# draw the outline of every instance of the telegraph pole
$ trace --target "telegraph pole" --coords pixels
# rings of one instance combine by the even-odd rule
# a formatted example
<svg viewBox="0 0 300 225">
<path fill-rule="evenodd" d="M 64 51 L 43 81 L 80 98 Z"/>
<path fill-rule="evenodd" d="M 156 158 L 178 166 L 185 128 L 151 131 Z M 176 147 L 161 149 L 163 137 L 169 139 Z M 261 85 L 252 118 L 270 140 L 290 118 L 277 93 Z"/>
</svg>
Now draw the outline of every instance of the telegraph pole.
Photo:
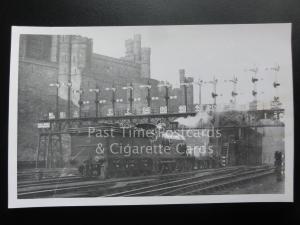
<svg viewBox="0 0 300 225">
<path fill-rule="evenodd" d="M 59 117 L 59 84 L 57 79 L 56 97 L 56 119 L 60 118 Z"/>
<path fill-rule="evenodd" d="M 134 102 L 133 93 L 133 85 L 131 82 L 129 86 L 122 87 L 123 90 L 127 90 L 131 91 L 129 93 L 129 97 L 128 99 L 129 103 L 129 107 L 130 113 L 133 113 L 133 100 Z"/>
<path fill-rule="evenodd" d="M 99 91 L 97 84 L 95 89 L 89 89 L 90 92 L 95 92 L 95 116 L 98 117 L 98 107 L 99 99 L 99 95 L 100 89 Z"/>
<path fill-rule="evenodd" d="M 105 88 L 106 91 L 112 91 L 112 98 L 111 99 L 113 112 L 113 116 L 115 116 L 115 105 L 116 99 L 115 95 L 116 89 L 114 83 L 113 84 L 111 88 Z"/>
<path fill-rule="evenodd" d="M 169 97 L 170 99 L 169 94 L 169 87 L 167 86 L 165 86 L 165 99 L 167 110 L 167 114 L 169 111 Z"/>
<path fill-rule="evenodd" d="M 234 76 L 233 79 L 232 79 L 228 81 L 233 83 L 233 89 L 231 93 L 232 98 L 233 98 L 232 102 L 235 108 L 236 102 L 236 97 L 238 94 L 236 90 L 237 86 L 238 79 L 236 79 L 238 78 Z"/>
<path fill-rule="evenodd" d="M 170 98 L 169 93 L 169 89 L 171 86 L 168 82 L 164 82 L 160 84 L 158 84 L 158 87 L 164 87 L 165 89 L 165 98 L 164 96 L 166 105 L 167 111 L 168 114 L 169 110 L 169 100 Z"/>
<path fill-rule="evenodd" d="M 275 72 L 274 83 L 273 81 L 273 86 L 275 90 L 275 95 L 274 93 L 273 101 L 271 103 L 271 108 L 274 109 L 279 108 L 281 107 L 281 103 L 278 95 L 278 88 L 280 85 L 279 81 L 278 83 L 278 78 L 277 76 L 280 69 L 280 66 L 278 65 L 274 67 L 269 68 Z M 276 119 L 278 119 L 278 121 L 280 117 L 279 113 L 277 114 L 276 115 Z"/>
<path fill-rule="evenodd" d="M 133 99 L 134 101 L 133 96 L 133 86 L 131 82 L 130 85 L 130 94 L 129 98 L 130 106 L 130 113 L 133 113 Z"/>
<path fill-rule="evenodd" d="M 146 85 L 140 85 L 140 88 L 147 88 L 147 97 L 146 95 L 147 105 L 149 107 L 151 107 L 151 85 L 149 79 Z"/>
<path fill-rule="evenodd" d="M 201 106 L 202 102 L 202 90 L 203 80 L 200 80 L 200 78 L 196 84 L 199 86 L 199 106 Z"/>
<path fill-rule="evenodd" d="M 278 65 L 275 67 L 271 67 L 270 69 L 274 71 L 275 71 L 275 78 L 273 83 L 273 87 L 274 87 L 276 91 L 276 95 L 278 95 L 277 92 L 277 87 L 280 86 L 280 82 L 279 84 L 277 74 L 279 72 L 280 68 L 280 66 Z M 278 98 L 280 97 L 276 96 L 274 97 L 278 97 Z"/>
<path fill-rule="evenodd" d="M 64 166 L 63 152 L 62 145 L 62 134 L 59 134 L 58 137 L 59 146 L 60 160 L 59 166 L 62 167 Z M 56 60 L 59 64 L 60 58 L 60 53 L 61 49 L 60 36 L 57 36 L 57 60 Z M 59 91 L 57 88 L 57 120 L 60 117 L 59 112 L 59 101 L 58 103 L 59 97 Z M 59 73 L 57 73 L 57 84 L 59 84 Z M 59 131 L 61 131 L 61 123 L 59 123 Z"/>
<path fill-rule="evenodd" d="M 192 84 L 191 82 L 187 82 L 187 80 L 188 79 L 184 78 L 184 82 L 179 84 L 184 87 L 184 103 L 186 108 L 186 112 L 188 108 L 188 99 L 187 92 L 188 86 L 192 85 Z"/>
<path fill-rule="evenodd" d="M 187 110 L 187 85 L 184 85 L 184 93 L 185 99 L 184 97 L 185 100 L 185 105 Z M 186 80 L 185 81 L 186 83 Z"/>
<path fill-rule="evenodd" d="M 258 78 L 256 77 L 258 70 L 258 68 L 253 68 L 248 71 L 250 71 L 254 73 L 254 75 L 251 79 L 251 81 L 253 84 L 253 88 L 252 93 L 254 100 L 254 102 L 257 102 L 257 92 L 258 94 L 257 90 L 257 86 Z"/>
<path fill-rule="evenodd" d="M 58 76 L 57 79 L 56 83 L 52 83 L 48 85 L 51 87 L 56 87 L 56 109 L 55 118 L 58 119 L 59 119 L 59 93 L 60 83 L 58 81 Z M 61 154 L 60 161 L 61 166 L 63 163 L 62 149 L 61 138 L 61 134 L 58 135 L 59 147 L 59 153 Z M 59 130 L 61 130 L 61 123 L 59 123 Z M 51 143 L 52 141 L 52 136 L 51 139 L 49 135 L 49 137 Z M 51 151 L 51 153 L 51 159 L 52 161 L 52 157 L 53 155 Z M 39 144 L 38 148 L 40 148 L 40 143 Z M 52 143 L 49 144 L 52 145 Z M 40 139 L 39 141 L 40 142 Z"/>
<path fill-rule="evenodd" d="M 147 102 L 147 106 L 150 107 L 151 107 L 151 87 L 149 79 L 147 83 L 148 84 L 147 89 L 147 97 L 146 98 Z"/>
<path fill-rule="evenodd" d="M 213 86 L 213 88 L 212 97 L 214 101 L 214 105 L 216 106 L 216 99 L 218 95 L 217 92 L 217 88 L 216 90 L 217 86 L 217 82 L 218 80 L 214 77 L 212 81 L 209 81 L 209 84 L 210 82 Z"/>
<path fill-rule="evenodd" d="M 114 85 L 113 83 L 111 90 L 112 90 L 112 101 L 111 99 L 112 103 L 113 111 L 113 116 L 115 116 L 115 104 L 116 100 L 115 96 L 115 92 L 116 88 L 115 90 Z"/>
<path fill-rule="evenodd" d="M 100 111 L 100 116 L 102 116 L 101 109 L 101 107 L 102 109 L 101 104 L 105 104 L 106 102 L 105 98 L 104 100 L 100 100 L 99 103 L 99 108 L 100 106 L 99 113 Z"/>
<path fill-rule="evenodd" d="M 67 105 L 68 103 L 67 108 L 67 118 L 70 119 L 71 117 L 71 76 L 72 70 L 71 72 L 72 68 L 72 35 L 70 35 L 69 42 L 69 65 L 68 82 L 68 100 Z"/>
<path fill-rule="evenodd" d="M 95 95 L 95 111 L 96 115 L 95 115 L 97 119 L 98 115 L 98 107 L 99 99 L 98 101 L 99 97 L 99 93 L 100 91 L 97 86 L 96 84 Z"/>
<path fill-rule="evenodd" d="M 82 107 L 83 103 L 82 98 L 83 90 L 79 89 L 81 90 L 76 90 L 76 91 L 79 95 L 79 102 L 78 100 L 79 108 L 79 118 L 83 117 L 82 116 Z"/>
<path fill-rule="evenodd" d="M 57 83 L 52 83 L 48 85 L 51 87 L 56 87 L 56 113 L 55 113 L 56 115 L 55 116 L 57 120 L 59 117 L 59 91 L 60 85 L 58 81 L 58 78 L 56 82 Z"/>
<path fill-rule="evenodd" d="M 251 79 L 252 84 L 253 82 L 253 87 L 252 92 L 253 100 L 251 104 L 251 108 L 254 110 L 257 110 L 258 108 L 258 104 L 257 97 L 258 93 L 257 88 L 257 82 L 260 80 L 264 80 L 262 79 L 258 79 L 257 75 L 258 71 L 258 69 L 256 66 L 255 68 L 251 68 L 247 71 L 249 71 L 253 73 L 253 75 Z M 262 91 L 261 93 L 263 93 Z"/>
<path fill-rule="evenodd" d="M 255 102 L 257 102 L 257 88 L 255 84 L 252 91 L 252 94 Z M 255 82 L 255 81 L 254 80 L 254 82 Z"/>
</svg>

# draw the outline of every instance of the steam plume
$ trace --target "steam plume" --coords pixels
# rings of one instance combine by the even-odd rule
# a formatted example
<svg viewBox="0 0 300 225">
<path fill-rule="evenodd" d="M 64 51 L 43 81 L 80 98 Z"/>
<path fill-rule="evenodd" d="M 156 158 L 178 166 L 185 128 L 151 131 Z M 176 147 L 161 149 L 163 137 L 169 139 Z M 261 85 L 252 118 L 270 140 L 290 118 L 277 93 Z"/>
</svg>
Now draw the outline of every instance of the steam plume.
<svg viewBox="0 0 300 225">
<path fill-rule="evenodd" d="M 176 119 L 175 122 L 178 122 L 180 126 L 181 125 L 185 126 L 189 128 L 194 128 L 199 127 L 200 124 L 205 124 L 210 122 L 212 118 L 212 116 L 211 116 L 206 112 L 200 111 L 202 112 L 198 112 L 195 116 L 188 116 L 187 118 L 181 117 Z"/>
</svg>

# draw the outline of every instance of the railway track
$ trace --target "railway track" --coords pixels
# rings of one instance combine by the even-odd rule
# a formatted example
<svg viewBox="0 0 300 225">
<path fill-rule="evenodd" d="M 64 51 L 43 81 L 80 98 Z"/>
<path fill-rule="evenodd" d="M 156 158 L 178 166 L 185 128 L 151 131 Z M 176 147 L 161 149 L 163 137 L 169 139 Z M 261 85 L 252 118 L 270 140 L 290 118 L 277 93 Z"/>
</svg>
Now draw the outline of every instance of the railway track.
<svg viewBox="0 0 300 225">
<path fill-rule="evenodd" d="M 49 178 L 38 180 L 32 181 L 18 182 L 18 188 L 22 188 L 38 186 L 44 186 L 49 185 L 66 183 L 70 183 L 74 182 L 79 181 L 91 180 L 91 178 L 84 178 L 80 176 L 67 176 L 63 177 Z"/>
<path fill-rule="evenodd" d="M 226 168 L 216 169 L 213 171 L 209 171 L 198 173 L 193 176 L 189 176 L 183 177 L 180 179 L 172 179 L 155 182 L 150 183 L 146 184 L 134 185 L 130 185 L 126 187 L 124 187 L 118 188 L 120 187 L 110 189 L 101 194 L 102 195 L 107 197 L 124 196 L 130 195 L 130 194 L 142 191 L 150 191 L 153 189 L 160 187 L 160 188 L 167 187 L 174 184 L 175 183 L 185 183 L 194 180 L 202 179 L 223 174 L 230 173 L 239 170 L 243 168 L 230 167 L 232 168 Z"/>
<path fill-rule="evenodd" d="M 239 183 L 248 181 L 252 179 L 256 179 L 273 173 L 273 168 L 261 167 L 263 168 L 252 168 L 241 170 L 232 171 L 228 171 L 224 173 L 212 174 L 215 176 L 203 176 L 195 177 L 168 182 L 130 190 L 122 192 L 118 192 L 105 196 L 107 197 L 115 197 L 120 196 L 124 197 L 141 196 L 166 196 L 187 195 L 207 193 L 212 191 L 216 189 L 223 188 Z"/>
<path fill-rule="evenodd" d="M 18 198 L 34 198 L 57 197 L 70 197 L 74 196 L 81 197 L 91 197 L 104 196 L 108 197 L 121 196 L 148 196 L 171 195 L 178 195 L 187 194 L 199 189 L 203 192 L 209 188 L 213 188 L 212 185 L 216 185 L 222 182 L 224 187 L 226 185 L 224 182 L 228 182 L 235 178 L 247 178 L 251 175 L 258 175 L 259 172 L 267 172 L 271 168 L 263 167 L 227 167 L 229 168 L 210 169 L 198 171 L 192 171 L 183 173 L 179 173 L 138 177 L 123 178 L 106 180 L 75 180 L 64 178 L 65 180 L 60 181 L 56 180 L 29 183 L 18 186 Z"/>
<path fill-rule="evenodd" d="M 209 169 L 198 171 L 192 171 L 188 172 L 180 173 L 157 175 L 146 176 L 140 177 L 134 177 L 118 179 L 104 180 L 88 180 L 80 179 L 73 182 L 67 178 L 63 181 L 56 179 L 38 182 L 35 181 L 31 183 L 23 184 L 18 186 L 18 198 L 27 198 L 48 197 L 63 196 L 66 192 L 69 196 L 71 192 L 72 193 L 76 194 L 80 193 L 84 196 L 102 196 L 114 192 L 119 191 L 123 191 L 147 185 L 176 180 L 180 178 L 186 178 L 195 176 L 196 174 L 200 174 L 204 175 L 213 174 L 219 172 L 223 173 L 227 171 L 231 171 L 236 170 L 241 167 L 231 167 L 227 168 L 213 169 Z"/>
<path fill-rule="evenodd" d="M 261 171 L 263 172 L 253 174 L 249 174 L 243 177 L 235 177 L 228 179 L 223 179 L 223 181 L 215 183 L 216 184 L 213 183 L 204 187 L 198 189 L 187 191 L 184 192 L 184 195 L 191 195 L 208 194 L 212 193 L 216 190 L 224 189 L 228 187 L 230 187 L 234 185 L 246 182 L 250 180 L 254 180 L 265 176 L 273 174 L 273 169 L 268 169 L 270 170 Z"/>
<path fill-rule="evenodd" d="M 78 171 L 73 169 L 65 168 L 61 169 L 57 169 L 47 170 L 43 169 L 39 170 L 30 170 L 26 171 L 18 172 L 17 177 L 18 183 L 23 183 L 35 181 L 39 181 L 49 179 L 55 179 L 63 177 L 78 176 Z"/>
</svg>

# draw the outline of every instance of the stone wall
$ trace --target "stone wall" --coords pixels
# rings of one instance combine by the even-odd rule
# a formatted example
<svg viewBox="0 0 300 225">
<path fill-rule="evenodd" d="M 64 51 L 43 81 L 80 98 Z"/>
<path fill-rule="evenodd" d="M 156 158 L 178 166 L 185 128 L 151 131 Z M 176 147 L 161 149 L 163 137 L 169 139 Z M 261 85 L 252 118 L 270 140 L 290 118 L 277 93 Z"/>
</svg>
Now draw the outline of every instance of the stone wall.
<svg viewBox="0 0 300 225">
<path fill-rule="evenodd" d="M 49 112 L 55 112 L 55 96 L 56 92 L 55 88 L 49 87 L 50 83 L 56 82 L 57 74 L 57 65 L 54 63 L 44 61 L 40 61 L 32 59 L 20 59 L 19 64 L 18 111 L 18 160 L 23 161 L 33 160 L 35 156 L 37 144 L 38 136 L 37 121 L 42 118 L 47 116 Z"/>
<path fill-rule="evenodd" d="M 140 78 L 140 65 L 133 62 L 106 56 L 98 54 L 93 54 L 91 68 L 92 74 L 90 74 L 96 78 L 98 77 L 96 76 L 107 76 L 112 78 L 117 78 L 127 80 L 132 80 L 138 78 Z"/>
</svg>

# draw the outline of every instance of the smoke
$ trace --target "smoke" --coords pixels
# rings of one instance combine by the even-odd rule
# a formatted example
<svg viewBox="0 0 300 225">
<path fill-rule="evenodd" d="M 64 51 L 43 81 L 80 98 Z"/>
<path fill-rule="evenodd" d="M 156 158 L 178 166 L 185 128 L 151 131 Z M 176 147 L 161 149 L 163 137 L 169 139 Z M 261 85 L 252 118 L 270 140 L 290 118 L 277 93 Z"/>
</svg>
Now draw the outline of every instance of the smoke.
<svg viewBox="0 0 300 225">
<path fill-rule="evenodd" d="M 188 116 L 187 118 L 181 117 L 176 119 L 175 122 L 178 122 L 180 126 L 181 125 L 185 126 L 189 128 L 194 128 L 199 127 L 200 124 L 205 124 L 210 122 L 212 118 L 208 113 L 204 111 L 200 111 L 194 116 Z"/>
</svg>

